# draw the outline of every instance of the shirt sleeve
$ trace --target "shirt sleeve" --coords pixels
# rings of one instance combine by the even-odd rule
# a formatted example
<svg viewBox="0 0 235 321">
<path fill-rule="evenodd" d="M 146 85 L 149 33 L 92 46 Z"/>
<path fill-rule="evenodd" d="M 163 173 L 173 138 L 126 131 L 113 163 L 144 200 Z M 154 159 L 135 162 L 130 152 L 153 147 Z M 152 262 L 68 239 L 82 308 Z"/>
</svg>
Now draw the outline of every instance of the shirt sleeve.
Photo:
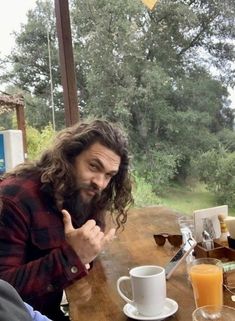
<svg viewBox="0 0 235 321">
<path fill-rule="evenodd" d="M 34 310 L 29 304 L 25 303 L 24 303 L 33 321 L 52 321 L 52 320 L 43 315 L 38 311 Z"/>
<path fill-rule="evenodd" d="M 52 246 L 43 234 L 41 236 L 43 242 L 48 245 L 45 249 L 41 249 L 42 257 L 35 259 L 29 259 L 28 254 L 34 251 L 30 249 L 31 239 L 30 223 L 29 219 L 21 209 L 12 202 L 8 201 L 3 203 L 1 214 L 0 237 L 0 277 L 12 284 L 25 300 L 31 299 L 57 290 L 61 290 L 72 284 L 75 280 L 79 279 L 87 274 L 87 270 L 78 257 L 72 248 L 65 240 L 61 240 L 59 246 Z"/>
<path fill-rule="evenodd" d="M 27 321 L 33 321 L 32 320 L 29 313 L 24 304 L 24 303 L 19 295 L 16 291 L 9 283 L 4 281 L 0 279 L 0 320 L 3 321 L 11 321 L 16 320 L 16 317 L 18 320 Z"/>
</svg>

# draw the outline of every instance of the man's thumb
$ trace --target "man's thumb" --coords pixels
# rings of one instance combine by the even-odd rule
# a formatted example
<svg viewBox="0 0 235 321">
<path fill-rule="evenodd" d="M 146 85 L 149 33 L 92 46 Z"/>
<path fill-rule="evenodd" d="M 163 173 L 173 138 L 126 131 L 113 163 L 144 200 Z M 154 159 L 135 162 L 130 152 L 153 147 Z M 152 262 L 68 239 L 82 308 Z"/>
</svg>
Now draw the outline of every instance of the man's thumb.
<svg viewBox="0 0 235 321">
<path fill-rule="evenodd" d="M 74 228 L 72 224 L 71 217 L 68 211 L 64 209 L 62 211 L 63 216 L 64 228 L 65 234 L 71 232 L 73 229 L 74 231 Z"/>
</svg>

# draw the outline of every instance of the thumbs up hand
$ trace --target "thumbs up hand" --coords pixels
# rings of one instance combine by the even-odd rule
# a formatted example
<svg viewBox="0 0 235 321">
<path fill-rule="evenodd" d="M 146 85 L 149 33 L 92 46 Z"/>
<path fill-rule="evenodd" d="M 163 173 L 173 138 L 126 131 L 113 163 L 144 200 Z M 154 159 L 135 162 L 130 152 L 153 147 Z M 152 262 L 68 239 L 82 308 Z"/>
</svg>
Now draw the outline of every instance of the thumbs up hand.
<svg viewBox="0 0 235 321">
<path fill-rule="evenodd" d="M 112 241 L 115 235 L 115 229 L 113 228 L 109 230 L 107 234 L 105 234 L 101 231 L 99 226 L 96 224 L 95 220 L 89 220 L 83 225 L 79 228 L 75 229 L 72 224 L 71 217 L 67 210 L 62 209 L 63 217 L 65 235 L 65 238 L 67 242 L 73 249 L 79 257 L 82 263 L 86 265 L 93 261 L 95 258 L 103 249 L 108 243 Z"/>
</svg>

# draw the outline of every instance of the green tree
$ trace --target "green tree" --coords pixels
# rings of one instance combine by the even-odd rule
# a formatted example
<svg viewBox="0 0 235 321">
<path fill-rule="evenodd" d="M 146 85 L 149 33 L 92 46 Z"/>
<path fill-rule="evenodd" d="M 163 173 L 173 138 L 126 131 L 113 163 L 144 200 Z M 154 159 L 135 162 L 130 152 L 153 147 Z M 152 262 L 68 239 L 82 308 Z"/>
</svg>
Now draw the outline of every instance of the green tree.
<svg viewBox="0 0 235 321">
<path fill-rule="evenodd" d="M 218 204 L 224 203 L 229 205 L 231 207 L 235 207 L 235 153 L 227 153 L 222 146 L 219 150 L 211 150 L 201 155 L 201 157 L 196 161 L 192 161 L 194 169 L 198 175 L 199 179 L 206 184 L 207 188 L 215 194 Z"/>
<path fill-rule="evenodd" d="M 55 135 L 55 131 L 53 129 L 51 124 L 49 122 L 49 125 L 44 127 L 41 131 L 37 130 L 38 129 L 31 127 L 33 126 L 27 126 L 27 139 L 28 153 L 28 157 L 30 160 L 34 160 L 38 158 L 45 148 L 49 147 L 50 143 L 51 144 L 52 140 Z"/>
<path fill-rule="evenodd" d="M 231 130 L 234 118 L 233 112 L 229 106 L 227 86 L 234 85 L 234 70 L 231 64 L 234 60 L 235 14 L 235 2 L 231 0 L 161 0 L 155 10 L 151 12 L 138 0 L 101 1 L 91 0 L 74 0 L 70 2 L 74 48 L 80 106 L 82 117 L 93 115 L 103 116 L 113 121 L 120 121 L 127 128 L 132 144 L 132 150 L 137 160 L 144 160 L 146 168 L 150 168 L 152 174 L 146 178 L 154 183 L 177 177 L 185 177 L 190 172 L 190 159 L 197 159 L 198 155 L 211 149 L 218 149 L 220 139 L 218 133 L 224 129 Z M 36 106 L 49 106 L 49 77 L 47 43 L 47 25 L 52 42 L 53 72 L 55 87 L 57 117 L 63 125 L 59 113 L 62 105 L 61 98 L 57 46 L 55 38 L 55 21 L 52 13 L 53 3 L 48 1 L 38 1 L 35 10 L 29 13 L 29 19 L 17 36 L 17 45 L 11 57 L 14 69 L 12 73 L 5 76 L 22 89 L 33 93 L 32 101 L 28 104 L 28 118 L 36 127 L 37 119 Z M 50 118 L 49 113 L 45 120 L 41 118 L 40 126 Z M 156 165 L 165 162 L 166 166 Z"/>
<path fill-rule="evenodd" d="M 7 69 L 5 73 L 1 72 L 0 82 L 4 83 L 8 82 L 11 86 L 11 91 L 20 91 L 24 96 L 26 103 L 26 114 L 28 122 L 40 129 L 52 120 L 50 79 L 48 41 L 49 38 L 51 57 L 51 69 L 54 89 L 53 93 L 54 97 L 56 116 L 56 123 L 59 129 L 64 123 L 64 118 L 62 113 L 60 112 L 63 107 L 62 102 L 62 98 L 60 82 L 60 74 L 58 60 L 58 49 L 55 22 L 53 1 L 46 1 L 38 0 L 34 10 L 30 10 L 27 15 L 28 20 L 26 24 L 22 24 L 20 32 L 15 34 L 16 45 L 9 56 L 5 58 L 5 62 L 6 66 L 11 65 L 11 70 Z"/>
<path fill-rule="evenodd" d="M 93 114 L 107 117 L 112 120 L 121 120 L 129 130 L 134 152 L 147 163 L 152 173 L 157 173 L 159 169 L 154 163 L 152 155 L 158 153 L 174 160 L 168 178 L 177 175 L 186 176 L 191 158 L 211 148 L 218 148 L 219 143 L 215 134 L 225 127 L 230 128 L 233 122 L 233 113 L 229 110 L 227 85 L 234 82 L 234 72 L 230 66 L 235 48 L 229 43 L 234 37 L 234 1 L 204 1 L 161 1 L 154 12 L 149 12 L 140 1 L 88 1 L 74 0 L 73 20 L 76 34 L 76 55 L 86 86 L 82 98 L 84 115 Z M 211 65 L 221 72 L 217 77 L 211 75 L 210 71 Z M 158 178 L 154 177 L 153 182 L 165 176 L 163 171 Z"/>
</svg>

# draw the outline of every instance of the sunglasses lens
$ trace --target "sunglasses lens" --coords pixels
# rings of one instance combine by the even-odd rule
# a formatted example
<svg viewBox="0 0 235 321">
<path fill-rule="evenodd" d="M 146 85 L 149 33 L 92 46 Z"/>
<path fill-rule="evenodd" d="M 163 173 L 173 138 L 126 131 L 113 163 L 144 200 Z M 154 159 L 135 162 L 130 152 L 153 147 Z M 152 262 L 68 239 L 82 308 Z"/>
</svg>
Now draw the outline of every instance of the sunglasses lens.
<svg viewBox="0 0 235 321">
<path fill-rule="evenodd" d="M 168 238 L 168 242 L 169 240 L 170 244 L 176 247 L 179 247 L 182 243 L 182 235 L 169 235 Z"/>
<path fill-rule="evenodd" d="M 165 244 L 165 237 L 161 235 L 153 235 L 156 243 L 157 245 L 162 246 Z"/>
</svg>

